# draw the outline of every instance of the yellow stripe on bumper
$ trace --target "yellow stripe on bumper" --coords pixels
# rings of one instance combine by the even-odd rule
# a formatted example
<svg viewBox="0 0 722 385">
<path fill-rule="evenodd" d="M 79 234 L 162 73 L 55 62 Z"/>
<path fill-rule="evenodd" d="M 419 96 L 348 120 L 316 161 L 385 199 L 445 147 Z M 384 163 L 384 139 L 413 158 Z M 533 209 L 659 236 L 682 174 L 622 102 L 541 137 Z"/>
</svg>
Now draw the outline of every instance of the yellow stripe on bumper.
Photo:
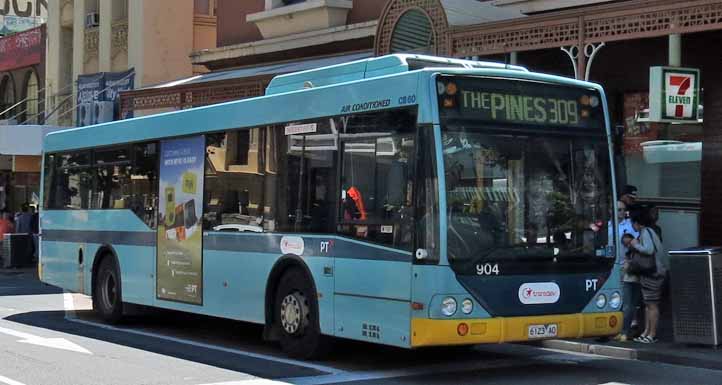
<svg viewBox="0 0 722 385">
<path fill-rule="evenodd" d="M 528 326 L 533 325 L 558 324 L 558 330 L 556 338 L 579 338 L 583 337 L 612 335 L 617 334 L 621 330 L 622 312 L 612 312 L 610 313 L 585 313 L 566 315 L 558 315 L 479 319 L 455 319 L 451 320 L 414 318 L 411 323 L 412 334 L 411 347 L 512 342 L 529 341 L 528 332 Z M 457 329 L 460 323 L 466 323 L 470 329 L 464 337 L 458 334 Z M 611 322 L 615 326 L 610 326 L 610 320 L 613 316 L 616 320 Z"/>
</svg>

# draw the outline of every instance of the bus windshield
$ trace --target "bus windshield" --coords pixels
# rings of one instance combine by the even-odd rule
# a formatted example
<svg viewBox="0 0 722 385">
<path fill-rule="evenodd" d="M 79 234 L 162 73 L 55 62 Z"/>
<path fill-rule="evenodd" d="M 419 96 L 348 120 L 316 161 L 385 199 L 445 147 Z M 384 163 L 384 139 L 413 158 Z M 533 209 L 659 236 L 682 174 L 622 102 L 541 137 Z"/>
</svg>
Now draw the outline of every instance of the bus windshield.
<svg viewBox="0 0 722 385">
<path fill-rule="evenodd" d="M 447 216 L 447 253 L 451 264 L 459 274 L 499 275 L 590 271 L 594 265 L 601 271 L 608 270 L 613 260 L 610 226 L 612 204 L 609 154 L 602 109 L 596 92 L 540 84 L 520 85 L 510 80 L 490 80 L 458 79 L 446 79 L 446 87 L 439 86 L 442 117 L 442 141 L 446 186 Z M 454 88 L 456 98 L 446 102 L 448 88 Z M 527 104 L 530 110 L 520 112 Z"/>
</svg>

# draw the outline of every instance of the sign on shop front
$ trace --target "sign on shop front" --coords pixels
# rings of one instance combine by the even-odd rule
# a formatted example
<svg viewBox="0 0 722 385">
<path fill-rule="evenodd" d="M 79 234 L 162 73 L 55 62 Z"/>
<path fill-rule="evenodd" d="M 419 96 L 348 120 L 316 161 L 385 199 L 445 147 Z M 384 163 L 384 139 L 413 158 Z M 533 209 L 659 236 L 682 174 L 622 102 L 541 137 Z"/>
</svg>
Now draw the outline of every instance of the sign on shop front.
<svg viewBox="0 0 722 385">
<path fill-rule="evenodd" d="M 650 67 L 650 103 L 649 120 L 653 122 L 697 122 L 698 118 L 700 73 L 698 69 L 667 67 Z"/>
<path fill-rule="evenodd" d="M 19 32 L 39 26 L 47 20 L 47 0 L 0 0 L 0 35 L 6 35 Z"/>
<path fill-rule="evenodd" d="M 45 49 L 44 40 L 45 35 L 43 26 L 33 29 L 11 35 L 6 37 L 0 38 L 0 72 L 40 64 Z"/>
</svg>

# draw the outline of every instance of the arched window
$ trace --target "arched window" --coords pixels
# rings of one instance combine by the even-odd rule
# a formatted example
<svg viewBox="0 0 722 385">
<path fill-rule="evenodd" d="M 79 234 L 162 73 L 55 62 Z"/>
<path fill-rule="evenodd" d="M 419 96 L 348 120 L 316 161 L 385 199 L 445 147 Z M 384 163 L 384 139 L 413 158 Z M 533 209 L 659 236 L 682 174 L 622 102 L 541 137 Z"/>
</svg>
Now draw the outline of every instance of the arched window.
<svg viewBox="0 0 722 385">
<path fill-rule="evenodd" d="M 27 78 L 25 90 L 25 104 L 24 108 L 25 112 L 23 121 L 27 124 L 38 124 L 39 120 L 38 118 L 39 108 L 39 83 L 37 75 L 34 70 L 30 70 L 26 78 Z"/>
<path fill-rule="evenodd" d="M 14 83 L 12 77 L 6 74 L 0 81 L 0 113 L 1 113 L 16 103 L 15 98 L 15 94 Z M 0 115 L 0 120 L 12 118 L 15 114 L 14 109 L 12 110 Z"/>
<path fill-rule="evenodd" d="M 426 13 L 419 9 L 411 9 L 403 14 L 395 25 L 391 39 L 391 53 L 433 53 L 433 43 L 434 31 L 430 20 Z"/>
</svg>

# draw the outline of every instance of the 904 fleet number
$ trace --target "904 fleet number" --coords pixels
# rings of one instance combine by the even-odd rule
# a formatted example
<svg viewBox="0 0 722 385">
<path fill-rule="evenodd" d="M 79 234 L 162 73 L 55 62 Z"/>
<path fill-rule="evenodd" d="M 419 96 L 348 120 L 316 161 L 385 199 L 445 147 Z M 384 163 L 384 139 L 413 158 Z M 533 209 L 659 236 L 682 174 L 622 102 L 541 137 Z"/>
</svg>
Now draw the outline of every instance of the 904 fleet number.
<svg viewBox="0 0 722 385">
<path fill-rule="evenodd" d="M 498 264 L 495 264 L 487 263 L 485 264 L 477 264 L 476 267 L 476 274 L 479 275 L 499 275 L 500 273 Z"/>
</svg>

